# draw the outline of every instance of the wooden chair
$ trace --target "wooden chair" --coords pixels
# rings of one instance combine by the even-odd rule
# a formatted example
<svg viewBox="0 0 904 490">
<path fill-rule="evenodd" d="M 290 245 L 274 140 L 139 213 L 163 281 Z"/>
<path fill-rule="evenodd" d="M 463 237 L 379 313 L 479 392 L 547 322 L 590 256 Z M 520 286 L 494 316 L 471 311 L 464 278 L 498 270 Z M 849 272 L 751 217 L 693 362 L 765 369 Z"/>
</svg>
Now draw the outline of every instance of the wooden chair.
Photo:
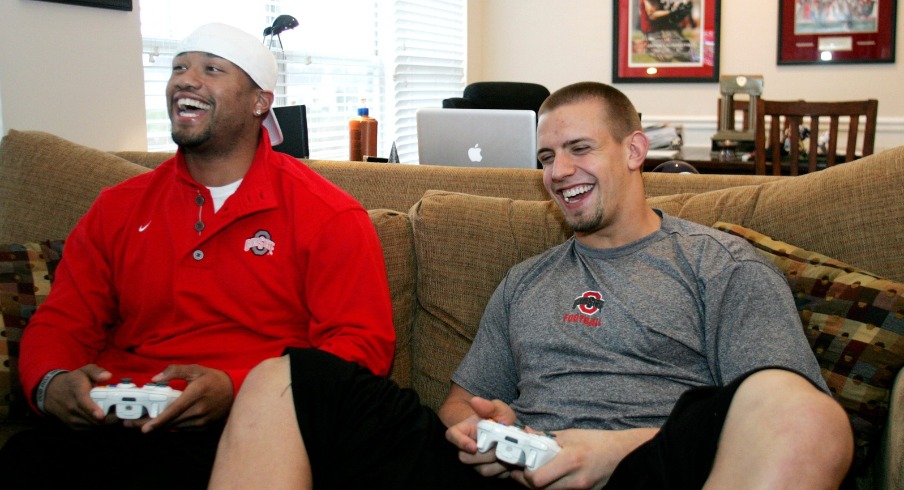
<svg viewBox="0 0 904 490">
<path fill-rule="evenodd" d="M 742 124 L 741 131 L 747 131 L 750 129 L 749 120 L 749 100 L 734 99 L 733 102 L 733 112 L 734 118 L 727 121 L 727 129 L 735 131 L 736 119 L 741 116 Z M 717 101 L 717 129 L 722 128 L 722 98 L 720 97 Z"/>
<path fill-rule="evenodd" d="M 848 162 L 860 157 L 872 154 L 874 149 L 878 101 L 874 99 L 835 102 L 779 101 L 759 99 L 757 104 L 755 150 L 756 174 L 766 175 L 767 161 L 771 163 L 773 175 L 783 175 L 783 162 L 788 162 L 788 175 L 797 175 L 802 171 L 813 172 L 820 168 L 833 166 L 837 163 Z M 838 160 L 839 121 L 844 117 L 847 121 L 847 139 L 843 152 L 842 161 Z M 809 131 L 805 166 L 801 166 L 800 127 L 805 124 Z M 819 124 L 828 120 L 828 138 L 823 155 L 819 151 L 819 139 L 826 130 Z M 791 140 L 787 155 L 783 156 L 785 138 Z M 865 117 L 865 126 L 860 131 L 860 117 Z M 856 154 L 858 139 L 862 139 L 860 153 Z"/>
</svg>

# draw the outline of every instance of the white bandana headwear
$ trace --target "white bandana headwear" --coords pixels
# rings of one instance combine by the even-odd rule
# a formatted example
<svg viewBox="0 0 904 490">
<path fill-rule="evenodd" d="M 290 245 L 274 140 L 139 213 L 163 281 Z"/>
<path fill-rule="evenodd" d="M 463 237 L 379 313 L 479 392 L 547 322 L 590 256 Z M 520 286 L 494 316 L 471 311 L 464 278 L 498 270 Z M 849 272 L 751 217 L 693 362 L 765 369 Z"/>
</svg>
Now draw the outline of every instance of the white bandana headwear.
<svg viewBox="0 0 904 490">
<path fill-rule="evenodd" d="M 276 87 L 277 73 L 277 63 L 270 50 L 252 35 L 235 27 L 219 23 L 212 23 L 200 27 L 179 43 L 176 54 L 188 52 L 205 52 L 226 59 L 240 68 L 262 89 L 272 93 Z M 271 107 L 261 124 L 268 130 L 271 144 L 275 146 L 283 142 L 283 136 L 277 120 Z"/>
</svg>

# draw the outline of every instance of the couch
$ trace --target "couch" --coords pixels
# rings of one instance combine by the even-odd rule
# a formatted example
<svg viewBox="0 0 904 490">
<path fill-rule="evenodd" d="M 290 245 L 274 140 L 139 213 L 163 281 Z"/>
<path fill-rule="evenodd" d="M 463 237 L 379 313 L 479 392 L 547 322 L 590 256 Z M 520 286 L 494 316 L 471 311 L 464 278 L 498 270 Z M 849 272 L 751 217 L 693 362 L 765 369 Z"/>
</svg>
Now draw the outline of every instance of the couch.
<svg viewBox="0 0 904 490">
<path fill-rule="evenodd" d="M 662 211 L 745 237 L 786 274 L 808 337 L 834 395 L 849 413 L 857 435 L 857 485 L 862 488 L 904 488 L 904 385 L 899 374 L 904 358 L 904 200 L 904 146 L 823 171 L 798 177 L 644 174 L 648 202 Z M 398 340 L 391 376 L 401 385 L 414 388 L 429 407 L 438 407 L 445 395 L 450 374 L 469 346 L 489 296 L 509 266 L 566 239 L 570 233 L 542 188 L 541 171 L 306 160 L 302 161 L 358 199 L 369 212 L 383 246 Z M 66 236 L 102 188 L 150 170 L 171 154 L 143 152 L 107 152 L 81 146 L 44 132 L 10 130 L 0 145 L 0 355 L 0 443 L 13 432 L 32 423 L 16 373 L 19 340 L 30 315 L 48 293 Z"/>
</svg>

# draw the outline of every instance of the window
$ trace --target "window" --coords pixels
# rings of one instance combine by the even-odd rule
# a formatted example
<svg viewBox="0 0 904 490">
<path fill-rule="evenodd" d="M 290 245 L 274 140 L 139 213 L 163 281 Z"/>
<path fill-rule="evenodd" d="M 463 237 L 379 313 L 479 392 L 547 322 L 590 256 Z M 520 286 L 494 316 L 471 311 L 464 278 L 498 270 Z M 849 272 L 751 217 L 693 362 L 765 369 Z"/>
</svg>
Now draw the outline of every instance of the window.
<svg viewBox="0 0 904 490">
<path fill-rule="evenodd" d="M 419 107 L 440 107 L 442 99 L 460 95 L 463 89 L 466 46 L 466 0 L 337 0 L 329 2 L 306 0 L 249 0 L 225 3 L 220 0 L 142 0 L 140 4 L 144 55 L 145 85 L 149 151 L 171 151 L 176 148 L 171 139 L 164 95 L 173 55 L 179 40 L 203 23 L 224 22 L 263 36 L 263 31 L 280 14 L 294 15 L 301 25 L 267 42 L 278 60 L 279 72 L 275 106 L 305 104 L 307 109 L 310 151 L 313 159 L 348 159 L 347 125 L 364 98 L 371 115 L 379 121 L 379 154 L 387 157 L 394 142 L 401 162 L 417 163 L 415 113 Z"/>
</svg>

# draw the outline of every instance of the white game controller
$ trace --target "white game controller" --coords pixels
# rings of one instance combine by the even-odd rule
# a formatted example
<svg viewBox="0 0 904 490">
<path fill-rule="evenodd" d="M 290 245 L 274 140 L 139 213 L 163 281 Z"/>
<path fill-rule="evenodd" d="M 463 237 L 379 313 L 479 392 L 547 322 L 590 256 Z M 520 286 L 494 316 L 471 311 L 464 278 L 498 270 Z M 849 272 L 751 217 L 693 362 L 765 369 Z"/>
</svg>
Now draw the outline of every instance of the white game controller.
<svg viewBox="0 0 904 490">
<path fill-rule="evenodd" d="M 155 383 L 147 384 L 140 388 L 133 384 L 130 379 L 124 377 L 119 384 L 95 387 L 90 392 L 91 399 L 100 406 L 106 415 L 111 407 L 115 407 L 116 416 L 121 419 L 137 419 L 142 417 L 146 411 L 148 417 L 155 418 L 177 398 L 183 392 L 173 389 L 165 384 Z"/>
<path fill-rule="evenodd" d="M 480 452 L 485 452 L 496 446 L 496 456 L 499 460 L 530 469 L 535 470 L 545 464 L 558 454 L 561 449 L 551 436 L 545 435 L 528 433 L 517 427 L 505 425 L 491 420 L 483 420 L 478 423 L 477 447 Z"/>
</svg>

